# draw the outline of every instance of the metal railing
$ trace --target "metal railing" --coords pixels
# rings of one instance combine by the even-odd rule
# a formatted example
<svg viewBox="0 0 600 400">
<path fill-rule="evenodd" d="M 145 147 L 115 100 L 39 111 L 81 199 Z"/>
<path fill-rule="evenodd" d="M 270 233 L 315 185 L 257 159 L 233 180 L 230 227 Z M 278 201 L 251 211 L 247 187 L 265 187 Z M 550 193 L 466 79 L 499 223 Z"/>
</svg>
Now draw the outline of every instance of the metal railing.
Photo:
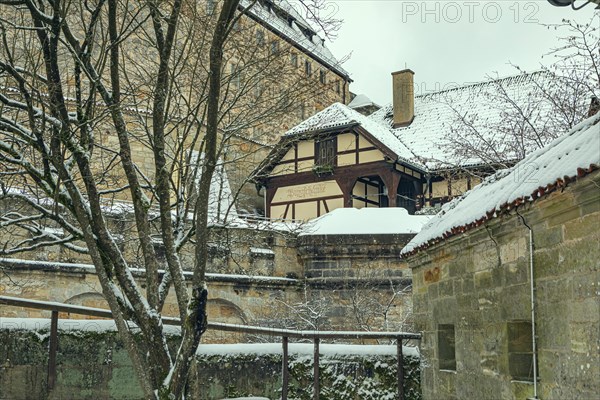
<svg viewBox="0 0 600 400">
<path fill-rule="evenodd" d="M 421 340 L 421 335 L 417 333 L 401 332 L 371 332 L 349 331 L 314 331 L 282 329 L 230 324 L 214 322 L 208 322 L 208 330 L 256 334 L 281 337 L 282 347 L 282 400 L 288 400 L 289 374 L 289 338 L 308 339 L 313 341 L 314 349 L 313 353 L 314 361 L 313 400 L 319 400 L 320 385 L 319 378 L 319 363 L 320 359 L 319 350 L 321 339 L 395 339 L 397 348 L 397 388 L 399 400 L 404 400 L 403 341 L 412 339 Z M 49 348 L 48 375 L 47 386 L 50 391 L 54 386 L 56 381 L 56 357 L 58 341 L 58 326 L 59 312 L 112 319 L 112 314 L 110 310 L 66 304 L 57 302 L 42 301 L 5 296 L 0 296 L 0 305 L 14 306 L 42 310 L 51 311 L 50 337 Z M 180 326 L 180 318 L 168 317 L 162 317 L 163 324 Z"/>
</svg>

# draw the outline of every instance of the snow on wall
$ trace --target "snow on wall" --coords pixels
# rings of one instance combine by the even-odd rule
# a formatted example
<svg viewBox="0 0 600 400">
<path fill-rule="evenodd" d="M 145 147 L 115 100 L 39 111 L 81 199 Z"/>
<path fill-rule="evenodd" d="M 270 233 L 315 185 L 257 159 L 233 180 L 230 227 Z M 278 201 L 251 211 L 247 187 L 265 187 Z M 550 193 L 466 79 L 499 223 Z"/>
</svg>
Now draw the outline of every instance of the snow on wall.
<svg viewBox="0 0 600 400">
<path fill-rule="evenodd" d="M 58 320 L 58 330 L 63 333 L 68 332 L 76 333 L 79 332 L 116 332 L 117 330 L 114 320 L 103 320 L 97 319 L 93 320 L 85 319 L 61 319 Z M 12 318 L 2 317 L 0 320 L 0 330 L 17 331 L 29 331 L 46 332 L 50 330 L 51 318 Z M 167 335 L 180 335 L 180 326 L 164 325 L 164 328 Z M 129 321 L 129 326 L 134 330 L 138 329 L 136 325 Z"/>
<path fill-rule="evenodd" d="M 396 208 L 364 208 L 360 209 L 350 208 L 340 208 L 326 214 L 308 222 L 303 228 L 299 236 L 326 235 L 343 235 L 347 234 L 358 235 L 389 234 L 415 234 L 419 232 L 424 224 L 431 219 L 431 216 L 419 215 L 410 215 L 406 209 L 398 207 Z"/>
<path fill-rule="evenodd" d="M 75 272 L 83 272 L 95 274 L 96 270 L 93 264 L 72 263 L 19 259 L 0 258 L 0 265 L 21 267 L 19 266 L 28 266 L 33 269 L 38 268 L 42 269 L 46 271 L 53 268 L 67 270 L 71 269 Z M 275 276 L 255 275 L 229 274 L 215 273 L 205 273 L 207 280 L 221 282 L 251 282 L 269 284 L 294 284 L 299 282 L 298 279 L 279 277 Z M 134 276 L 142 276 L 146 271 L 140 268 L 128 268 Z M 194 271 L 187 271 L 183 271 L 184 276 L 191 278 Z M 158 274 L 164 274 L 165 270 L 159 269 Z"/>
<path fill-rule="evenodd" d="M 420 233 L 415 236 L 400 253 L 408 254 L 436 243 L 442 239 L 462 232 L 496 216 L 504 210 L 508 210 L 525 202 L 530 202 L 559 187 L 564 186 L 577 177 L 598 168 L 600 164 L 600 113 L 577 125 L 567 134 L 557 139 L 545 147 L 530 154 L 512 168 L 500 171 L 462 196 L 443 206 L 441 211 L 424 226 Z"/>
<path fill-rule="evenodd" d="M 198 347 L 197 354 L 208 355 L 232 355 L 236 354 L 249 355 L 257 355 L 282 354 L 282 347 L 281 343 L 259 343 L 257 344 L 202 344 Z M 390 355 L 394 356 L 398 353 L 395 345 L 359 345 L 337 344 L 320 344 L 319 349 L 320 354 L 326 356 L 365 355 Z M 289 343 L 289 354 L 312 355 L 314 351 L 314 344 L 306 343 Z M 409 346 L 403 346 L 403 354 L 406 356 L 419 357 L 418 348 Z"/>
</svg>

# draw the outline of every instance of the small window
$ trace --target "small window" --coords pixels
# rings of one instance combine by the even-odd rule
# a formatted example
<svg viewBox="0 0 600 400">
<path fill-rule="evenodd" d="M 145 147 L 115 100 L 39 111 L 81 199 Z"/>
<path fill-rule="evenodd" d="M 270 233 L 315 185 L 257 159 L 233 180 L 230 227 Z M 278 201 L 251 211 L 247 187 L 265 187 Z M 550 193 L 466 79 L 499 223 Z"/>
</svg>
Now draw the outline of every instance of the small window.
<svg viewBox="0 0 600 400">
<path fill-rule="evenodd" d="M 515 321 L 508 323 L 508 342 L 509 364 L 509 372 L 514 380 L 533 381 L 533 365 L 532 332 L 532 324 L 528 321 Z"/>
<path fill-rule="evenodd" d="M 312 74 L 312 66 L 310 61 L 306 60 L 305 63 L 305 72 L 307 76 L 311 76 Z"/>
<path fill-rule="evenodd" d="M 258 46 L 264 46 L 265 44 L 265 35 L 263 31 L 261 30 L 257 30 L 255 36 L 256 34 L 256 42 Z"/>
<path fill-rule="evenodd" d="M 298 66 L 298 57 L 297 53 L 291 53 L 290 60 L 292 66 L 297 68 Z"/>
<path fill-rule="evenodd" d="M 454 325 L 448 324 L 438 325 L 438 348 L 439 370 L 449 370 L 456 371 L 455 345 L 455 332 Z"/>
<path fill-rule="evenodd" d="M 316 142 L 316 160 L 315 164 L 318 166 L 335 166 L 336 148 L 336 142 L 335 137 L 322 140 Z"/>
<path fill-rule="evenodd" d="M 326 84 L 326 71 L 322 70 L 320 70 L 319 79 L 321 84 Z"/>
<path fill-rule="evenodd" d="M 271 53 L 273 54 L 277 54 L 279 51 L 279 42 L 276 40 L 275 40 L 271 42 Z"/>
<path fill-rule="evenodd" d="M 215 0 L 206 0 L 206 10 L 207 14 L 213 14 L 213 13 L 215 9 Z"/>
<path fill-rule="evenodd" d="M 341 85 L 339 80 L 336 80 L 336 93 L 339 94 L 340 94 L 341 89 Z"/>
</svg>

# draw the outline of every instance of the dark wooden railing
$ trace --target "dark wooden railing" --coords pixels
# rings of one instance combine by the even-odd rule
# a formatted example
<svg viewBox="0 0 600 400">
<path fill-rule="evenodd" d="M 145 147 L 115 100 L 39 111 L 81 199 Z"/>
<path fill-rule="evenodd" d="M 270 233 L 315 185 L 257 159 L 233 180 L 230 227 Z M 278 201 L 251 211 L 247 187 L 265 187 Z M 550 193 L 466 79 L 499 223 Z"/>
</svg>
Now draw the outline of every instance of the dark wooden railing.
<svg viewBox="0 0 600 400">
<path fill-rule="evenodd" d="M 282 337 L 282 400 L 288 399 L 289 374 L 288 364 L 289 358 L 289 338 L 302 338 L 312 340 L 314 345 L 314 363 L 313 400 L 319 400 L 319 347 L 322 339 L 395 339 L 397 343 L 397 387 L 399 400 L 404 400 L 403 340 L 421 340 L 421 335 L 417 333 L 399 332 L 371 332 L 349 331 L 314 331 L 282 329 L 212 322 L 208 322 L 208 329 L 212 330 L 265 335 L 278 337 Z M 104 309 L 72 305 L 61 303 L 11 297 L 7 296 L 0 296 L 0 305 L 14 306 L 51 311 L 48 376 L 48 389 L 53 389 L 56 379 L 56 357 L 58 338 L 58 321 L 60 312 L 112 319 L 112 312 Z M 180 326 L 180 319 L 172 317 L 163 317 L 163 324 Z"/>
</svg>

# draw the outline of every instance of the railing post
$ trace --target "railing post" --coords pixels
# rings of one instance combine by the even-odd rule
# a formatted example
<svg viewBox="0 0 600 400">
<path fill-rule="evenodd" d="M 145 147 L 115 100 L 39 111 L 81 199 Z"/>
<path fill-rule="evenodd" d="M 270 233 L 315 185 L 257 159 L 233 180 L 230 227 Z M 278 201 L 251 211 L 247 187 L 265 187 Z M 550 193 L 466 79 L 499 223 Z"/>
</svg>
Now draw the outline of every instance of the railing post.
<svg viewBox="0 0 600 400">
<path fill-rule="evenodd" d="M 287 336 L 283 336 L 282 339 L 283 352 L 282 361 L 282 387 L 281 400 L 287 400 L 288 392 L 289 381 L 288 360 L 288 346 L 289 340 Z"/>
<path fill-rule="evenodd" d="M 52 311 L 51 316 L 50 338 L 49 341 L 49 352 L 48 367 L 47 386 L 48 390 L 53 389 L 55 385 L 56 375 L 56 357 L 58 342 L 58 311 Z"/>
<path fill-rule="evenodd" d="M 319 347 L 320 339 L 317 337 L 315 337 L 314 342 L 314 373 L 313 400 L 319 400 L 320 385 L 319 384 Z"/>
<path fill-rule="evenodd" d="M 397 337 L 397 369 L 398 391 L 398 400 L 404 400 L 404 386 L 403 355 L 403 347 L 402 343 L 403 341 L 401 337 Z"/>
</svg>

